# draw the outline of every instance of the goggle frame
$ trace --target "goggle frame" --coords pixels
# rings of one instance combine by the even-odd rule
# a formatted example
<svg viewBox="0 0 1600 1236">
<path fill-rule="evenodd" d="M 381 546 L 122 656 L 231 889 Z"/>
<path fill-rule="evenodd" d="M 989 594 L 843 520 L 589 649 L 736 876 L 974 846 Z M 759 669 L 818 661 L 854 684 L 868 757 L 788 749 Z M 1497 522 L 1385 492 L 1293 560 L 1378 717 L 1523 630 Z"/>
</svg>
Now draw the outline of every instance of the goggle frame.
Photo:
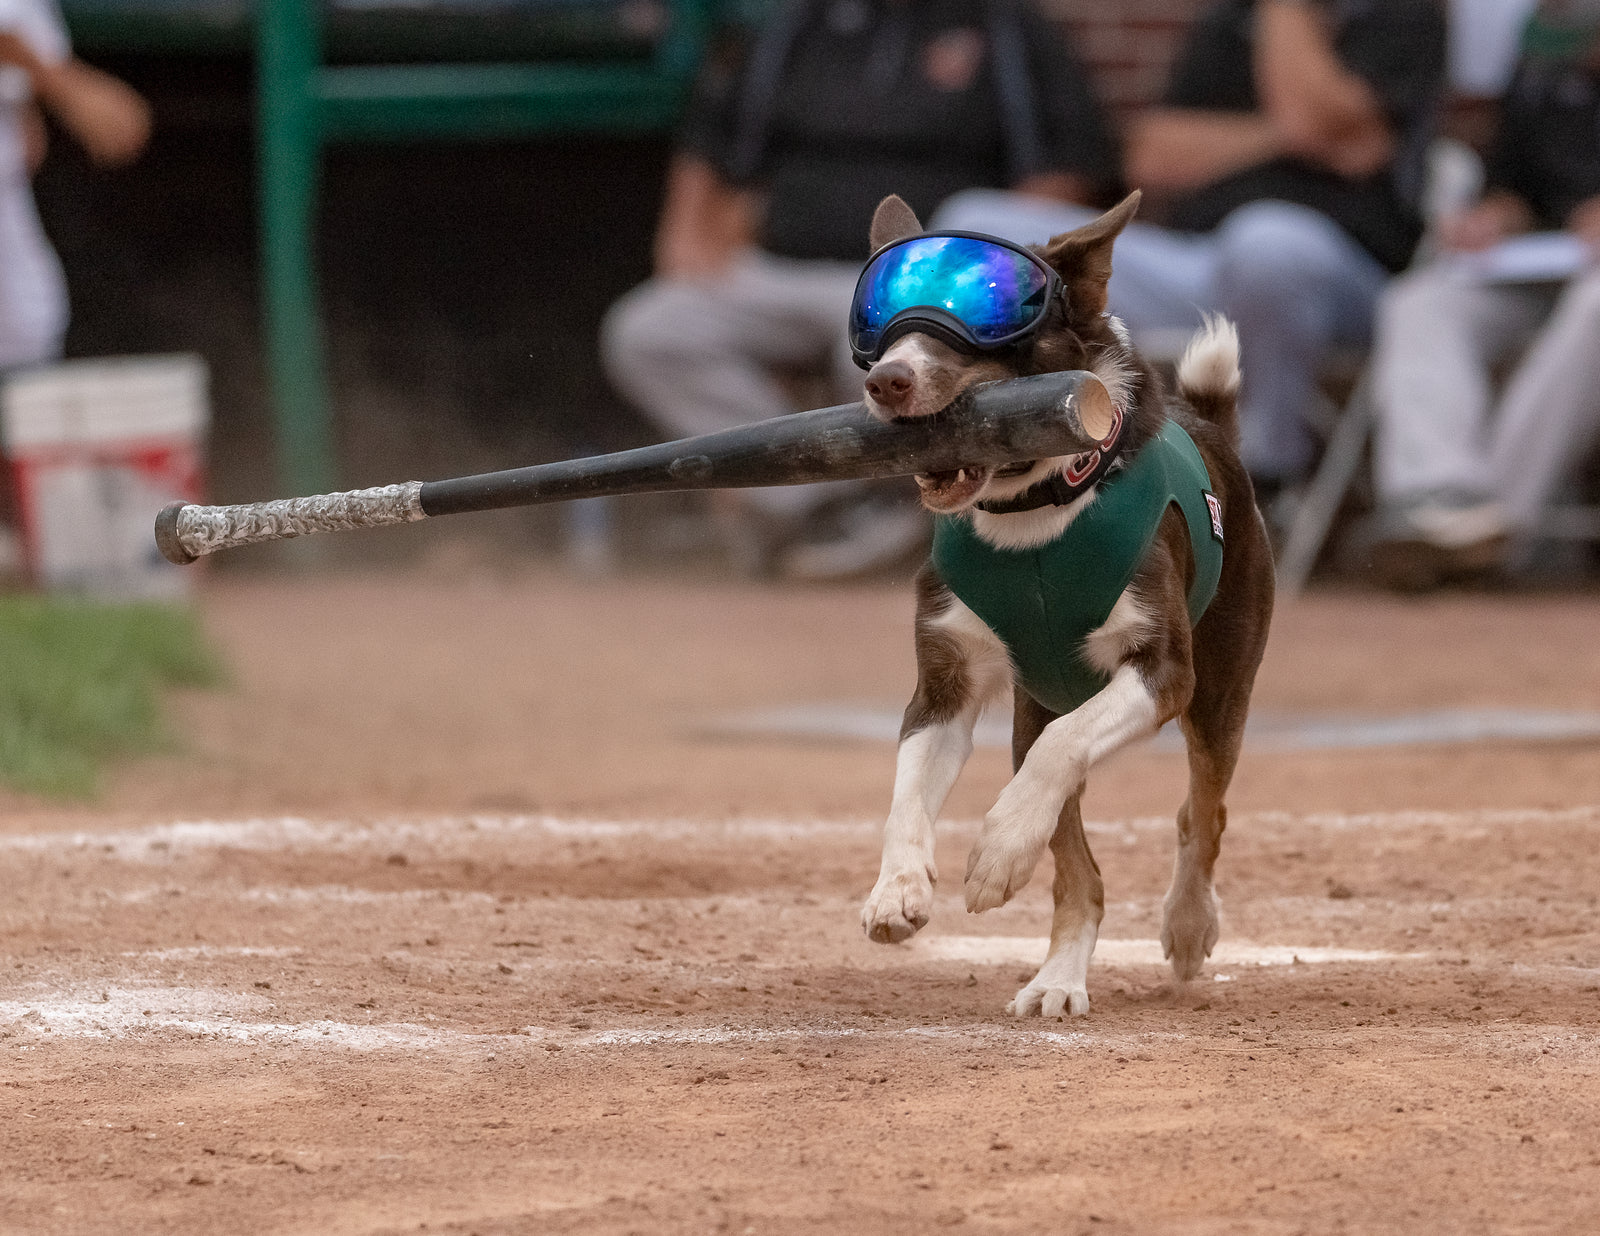
<svg viewBox="0 0 1600 1236">
<path fill-rule="evenodd" d="M 896 338 L 910 331 L 893 329 L 900 323 L 919 323 L 936 327 L 934 333 L 943 336 L 955 346 L 971 348 L 980 353 L 999 351 L 1019 345 L 1038 332 L 1049 313 L 1049 305 L 1058 298 L 1065 306 L 1066 286 L 1059 273 L 1039 255 L 1027 247 L 992 234 L 951 229 L 921 233 L 889 242 L 881 246 L 870 255 L 859 274 L 851 303 L 849 341 L 853 358 L 858 367 L 869 370 Z M 953 313 L 937 305 L 908 306 L 892 316 L 878 332 L 875 346 L 871 350 L 857 347 L 854 325 L 857 307 L 865 282 L 875 263 L 887 252 L 916 241 L 936 238 L 954 238 L 985 242 L 1022 256 L 1046 275 L 1044 305 L 1034 320 L 1006 336 L 987 342 L 976 339 L 969 326 Z"/>
</svg>

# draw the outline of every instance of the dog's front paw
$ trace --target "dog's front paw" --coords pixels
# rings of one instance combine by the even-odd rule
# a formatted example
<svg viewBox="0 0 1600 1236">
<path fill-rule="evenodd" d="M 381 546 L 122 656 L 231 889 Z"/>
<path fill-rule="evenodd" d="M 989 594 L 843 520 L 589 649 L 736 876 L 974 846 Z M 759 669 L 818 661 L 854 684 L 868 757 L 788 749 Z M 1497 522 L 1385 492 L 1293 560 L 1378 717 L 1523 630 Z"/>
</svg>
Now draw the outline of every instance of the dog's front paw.
<svg viewBox="0 0 1600 1236">
<path fill-rule="evenodd" d="M 1028 883 L 1052 831 L 1055 818 L 1046 816 L 1033 804 L 1025 802 L 1020 808 L 1008 804 L 1006 794 L 988 815 L 978 840 L 969 855 L 965 883 L 965 899 L 968 912 L 979 913 L 1002 906 Z"/>
<path fill-rule="evenodd" d="M 932 881 L 926 870 L 914 869 L 882 874 L 864 905 L 861 914 L 863 929 L 869 938 L 880 943 L 897 943 L 909 938 L 928 922 L 931 914 L 933 891 Z"/>
<path fill-rule="evenodd" d="M 1183 982 L 1196 978 L 1218 940 L 1220 929 L 1218 899 L 1209 885 L 1189 885 L 1181 888 L 1175 883 L 1165 900 L 1161 941 L 1164 956 L 1169 959 L 1176 977 Z"/>
<path fill-rule="evenodd" d="M 1075 1017 L 1086 1016 L 1090 1011 L 1090 1001 L 1085 987 L 1081 985 L 1072 988 L 1050 985 L 1037 978 L 1019 991 L 1007 1007 L 1007 1011 L 1019 1018 L 1037 1014 L 1044 1018 L 1059 1018 L 1068 1014 Z"/>
</svg>

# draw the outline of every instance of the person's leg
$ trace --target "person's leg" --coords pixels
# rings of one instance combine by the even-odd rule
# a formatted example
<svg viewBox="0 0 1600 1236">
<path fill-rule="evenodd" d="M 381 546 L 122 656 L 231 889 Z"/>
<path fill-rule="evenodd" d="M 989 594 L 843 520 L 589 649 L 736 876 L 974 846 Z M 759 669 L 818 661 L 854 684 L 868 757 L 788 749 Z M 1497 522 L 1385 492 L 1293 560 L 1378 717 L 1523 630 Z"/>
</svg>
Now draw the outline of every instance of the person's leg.
<svg viewBox="0 0 1600 1236">
<path fill-rule="evenodd" d="M 1507 385 L 1495 422 L 1489 455 L 1490 471 L 1513 526 L 1531 531 L 1559 485 L 1578 466 L 1600 437 L 1600 271 L 1591 271 L 1570 283 Z"/>
<path fill-rule="evenodd" d="M 1539 306 L 1522 289 L 1484 284 L 1442 262 L 1401 276 L 1386 290 L 1379 304 L 1371 366 L 1377 425 L 1373 464 L 1379 499 L 1384 506 L 1401 506 L 1441 491 L 1489 498 L 1495 489 L 1488 453 L 1490 408 L 1493 400 L 1491 367 L 1539 318 Z"/>
<path fill-rule="evenodd" d="M 818 315 L 816 287 L 786 277 L 801 263 L 776 264 L 766 255 L 752 253 L 742 257 L 721 279 L 705 282 L 682 279 L 652 279 L 629 292 L 609 310 L 601 331 L 601 353 L 610 381 L 666 433 L 676 437 L 708 433 L 795 411 L 773 374 L 774 368 L 798 367 L 825 359 L 848 310 L 850 290 L 844 287 L 831 323 Z"/>
<path fill-rule="evenodd" d="M 602 351 L 611 380 L 669 434 L 685 437 L 797 411 L 771 373 L 773 368 L 828 364 L 842 403 L 861 398 L 861 377 L 841 343 L 859 268 L 853 263 L 800 261 L 751 252 L 717 286 L 654 280 L 626 296 L 609 314 L 602 334 Z M 734 563 L 751 574 L 781 573 L 804 578 L 836 578 L 868 572 L 906 555 L 927 538 L 927 519 L 914 504 L 864 502 L 873 492 L 868 482 L 840 481 L 808 485 L 724 491 L 711 496 L 716 519 Z M 829 537 L 816 539 L 829 523 L 813 519 L 824 506 L 839 508 Z"/>
<path fill-rule="evenodd" d="M 1368 558 L 1378 579 L 1402 591 L 1425 590 L 1453 577 L 1476 575 L 1503 559 L 1508 529 L 1507 512 L 1497 499 L 1488 452 L 1492 367 L 1523 342 L 1545 314 L 1538 297 L 1524 288 L 1486 285 L 1444 263 L 1405 275 L 1387 290 L 1380 304 L 1372 369 L 1372 388 L 1377 424 L 1374 460 L 1379 502 L 1367 529 Z"/>
<path fill-rule="evenodd" d="M 1217 264 L 1212 303 L 1238 325 L 1242 342 L 1244 380 L 1241 415 L 1244 462 L 1258 482 L 1290 483 L 1305 475 L 1315 446 L 1305 419 L 1315 397 L 1318 369 L 1332 346 L 1338 343 L 1362 344 L 1369 335 L 1373 307 L 1387 277 L 1384 268 L 1327 216 L 1305 207 L 1277 201 L 1261 201 L 1239 208 L 1225 220 L 1216 233 Z"/>
<path fill-rule="evenodd" d="M 68 320 L 67 288 L 60 264 L 41 227 L 28 182 L 20 177 L 9 180 L 0 172 L 0 378 L 10 369 L 59 360 Z M 20 570 L 23 556 L 17 530 L 10 525 L 17 517 L 15 486 L 8 481 L 0 486 L 0 576 L 15 576 Z"/>
<path fill-rule="evenodd" d="M 1202 313 L 1209 308 L 1215 268 L 1213 239 L 1134 222 L 1116 240 L 1108 297 L 1109 310 L 1124 320 L 1135 334 L 1146 331 L 1199 327 Z M 1041 245 L 1056 235 L 1093 221 L 1100 211 L 997 190 L 969 190 L 952 196 L 935 212 L 929 224 L 931 230 L 965 230 L 997 235 L 1019 244 Z"/>
<path fill-rule="evenodd" d="M 27 181 L 8 182 L 0 178 L 0 370 L 59 358 L 68 318 L 66 286 L 61 267 L 41 228 Z"/>
<path fill-rule="evenodd" d="M 848 264 L 791 262 L 756 252 L 747 254 L 718 282 L 654 279 L 629 292 L 611 308 L 602 327 L 601 353 L 610 381 L 670 438 L 696 436 L 796 411 L 772 370 L 827 362 L 846 318 L 855 272 Z M 788 517 L 801 515 L 828 495 L 810 486 L 749 490 L 745 496 L 764 511 Z"/>
</svg>

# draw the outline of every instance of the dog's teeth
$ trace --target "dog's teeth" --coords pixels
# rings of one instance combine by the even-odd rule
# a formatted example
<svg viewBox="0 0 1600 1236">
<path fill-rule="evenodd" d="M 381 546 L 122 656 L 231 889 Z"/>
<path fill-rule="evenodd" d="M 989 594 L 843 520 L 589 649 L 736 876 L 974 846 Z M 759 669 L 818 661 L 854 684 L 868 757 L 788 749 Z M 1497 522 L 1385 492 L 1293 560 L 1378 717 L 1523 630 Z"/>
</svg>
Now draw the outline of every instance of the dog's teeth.
<svg viewBox="0 0 1600 1236">
<path fill-rule="evenodd" d="M 959 484 L 965 482 L 968 477 L 965 468 L 958 470 L 956 477 L 956 483 Z"/>
</svg>

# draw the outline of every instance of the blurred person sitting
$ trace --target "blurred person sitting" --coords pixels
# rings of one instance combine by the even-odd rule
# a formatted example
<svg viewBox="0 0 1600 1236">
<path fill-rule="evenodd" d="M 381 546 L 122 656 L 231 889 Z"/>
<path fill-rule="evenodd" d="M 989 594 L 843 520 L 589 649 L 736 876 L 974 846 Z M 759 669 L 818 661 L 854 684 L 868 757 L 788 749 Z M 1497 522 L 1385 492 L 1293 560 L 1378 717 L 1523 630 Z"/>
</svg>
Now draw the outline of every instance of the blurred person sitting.
<svg viewBox="0 0 1600 1236">
<path fill-rule="evenodd" d="M 1500 565 L 1513 535 L 1533 532 L 1558 487 L 1572 476 L 1600 434 L 1600 238 L 1600 2 L 1545 4 L 1529 29 L 1530 51 L 1523 57 L 1502 104 L 1501 127 L 1487 167 L 1486 192 L 1476 205 L 1440 225 L 1441 258 L 1399 280 L 1382 299 L 1374 364 L 1374 390 L 1378 421 L 1374 462 L 1380 507 L 1373 529 L 1373 560 L 1381 576 L 1397 587 L 1417 589 Z M 1545 271 L 1514 280 L 1489 277 L 1486 265 L 1461 254 L 1486 254 L 1506 239 L 1538 229 L 1564 231 L 1586 242 L 1590 261 L 1563 284 Z M 1495 398 L 1494 371 L 1520 354 L 1500 395 Z M 1570 245 L 1578 266 L 1584 247 Z"/>
<path fill-rule="evenodd" d="M 1089 203 L 1118 186 L 1115 140 L 1083 73 L 1058 31 L 1021 0 L 792 0 L 752 37 L 707 64 L 681 131 L 655 244 L 655 276 L 613 306 L 602 331 L 603 356 L 612 382 L 666 434 L 677 437 L 711 432 L 796 410 L 775 373 L 827 365 L 839 400 L 860 399 L 862 381 L 845 341 L 846 319 L 874 210 L 883 197 L 896 192 L 926 217 L 949 194 L 970 186 L 1006 186 L 1060 201 Z M 925 517 L 909 502 L 875 510 L 857 484 L 738 491 L 723 526 L 737 561 L 749 572 L 844 576 L 891 562 L 917 546 L 927 534 Z M 821 507 L 842 505 L 846 510 L 837 540 L 803 544 Z"/>
<path fill-rule="evenodd" d="M 1366 343 L 1376 300 L 1390 274 L 1407 266 L 1423 230 L 1417 203 L 1445 65 L 1445 17 L 1431 0 L 1224 0 L 1198 18 L 1178 59 L 1165 99 L 1133 122 L 1128 141 L 1129 182 L 1168 204 L 1165 227 L 1134 223 L 1117 239 L 1109 305 L 1136 333 L 1195 327 L 1203 312 L 1218 311 L 1238 323 L 1243 347 L 1242 451 L 1263 508 L 1306 476 L 1316 451 L 1309 418 L 1316 405 L 1318 371 L 1334 346 Z M 958 195 L 934 218 L 934 226 L 993 232 L 1030 244 L 1087 222 L 1089 214 L 1025 202 L 1006 195 L 976 192 Z"/>
<path fill-rule="evenodd" d="M 95 163 L 112 167 L 128 163 L 142 151 L 150 132 L 150 112 L 144 101 L 126 84 L 72 57 L 67 34 L 54 0 L 0 0 L 0 370 L 56 359 L 60 354 L 69 314 L 64 276 L 36 213 L 29 181 L 45 155 L 47 132 L 40 106 L 81 144 Z"/>
</svg>

